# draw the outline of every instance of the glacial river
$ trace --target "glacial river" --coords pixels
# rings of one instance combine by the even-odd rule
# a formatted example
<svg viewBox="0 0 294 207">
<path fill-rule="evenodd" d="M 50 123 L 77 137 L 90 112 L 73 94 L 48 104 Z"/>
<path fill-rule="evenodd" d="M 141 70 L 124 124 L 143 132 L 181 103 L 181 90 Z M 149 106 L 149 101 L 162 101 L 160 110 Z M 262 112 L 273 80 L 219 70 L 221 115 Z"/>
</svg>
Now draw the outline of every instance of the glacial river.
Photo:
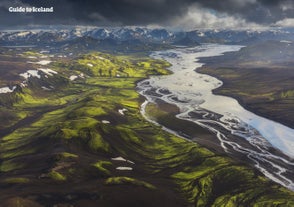
<svg viewBox="0 0 294 207">
<path fill-rule="evenodd" d="M 146 105 L 159 99 L 166 102 L 177 106 L 180 110 L 177 118 L 190 121 L 211 131 L 216 135 L 216 142 L 219 142 L 224 151 L 228 153 L 240 153 L 247 156 L 255 166 L 259 170 L 270 179 L 294 191 L 294 130 L 271 120 L 258 116 L 251 112 L 246 110 L 233 98 L 213 94 L 212 90 L 221 86 L 223 82 L 211 76 L 197 73 L 197 69 L 204 64 L 199 62 L 198 58 L 203 57 L 221 56 L 224 52 L 239 51 L 243 46 L 228 45 L 207 44 L 192 48 L 181 48 L 164 51 L 157 51 L 150 56 L 157 59 L 164 59 L 173 65 L 168 69 L 174 73 L 166 76 L 153 76 L 138 83 L 138 90 L 146 99 L 142 106 L 141 110 L 144 116 Z M 271 150 L 273 147 L 280 151 Z"/>
</svg>

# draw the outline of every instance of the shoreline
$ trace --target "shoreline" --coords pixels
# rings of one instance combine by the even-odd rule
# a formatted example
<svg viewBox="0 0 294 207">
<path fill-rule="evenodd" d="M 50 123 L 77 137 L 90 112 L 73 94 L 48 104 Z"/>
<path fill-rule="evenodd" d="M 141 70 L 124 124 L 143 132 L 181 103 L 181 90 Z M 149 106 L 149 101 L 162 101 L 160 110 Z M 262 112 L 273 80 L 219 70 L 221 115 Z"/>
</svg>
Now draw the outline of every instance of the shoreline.
<svg viewBox="0 0 294 207">
<path fill-rule="evenodd" d="M 165 113 L 157 109 L 157 112 L 153 112 L 158 118 L 151 121 L 157 123 L 164 128 L 171 129 L 180 136 L 185 135 L 191 140 L 213 151 L 217 150 L 218 154 L 225 154 L 230 157 L 235 158 L 236 162 L 244 163 L 257 169 L 269 178 L 285 186 L 286 185 L 280 178 L 284 181 L 284 170 L 290 170 L 291 160 L 290 155 L 281 150 L 280 145 L 276 146 L 276 139 L 272 142 L 262 137 L 265 133 L 274 132 L 268 137 L 271 138 L 275 135 L 282 136 L 275 130 L 285 127 L 278 125 L 269 131 L 264 127 L 260 132 L 259 129 L 265 124 L 259 124 L 258 121 L 265 121 L 264 117 L 259 117 L 250 111 L 246 111 L 238 102 L 228 96 L 225 97 L 215 96 L 215 101 L 213 102 L 210 94 L 212 94 L 216 87 L 221 87 L 222 82 L 214 76 L 203 76 L 198 72 L 198 68 L 193 70 L 188 64 L 192 64 L 194 57 L 188 55 L 188 63 L 184 63 L 174 62 L 172 58 L 163 59 L 170 62 L 173 66 L 169 70 L 173 72 L 172 76 L 158 78 L 154 77 L 149 80 L 144 81 L 138 86 L 140 94 L 147 98 L 147 103 L 143 103 L 146 110 L 146 104 L 151 103 L 150 105 L 160 102 L 166 102 L 165 107 L 170 104 L 175 106 L 183 112 L 179 114 L 166 111 L 166 107 L 161 108 Z M 214 105 L 220 101 L 230 104 L 233 109 L 231 113 L 235 112 L 240 115 L 241 121 L 240 125 L 238 119 L 230 118 L 230 114 L 227 110 L 226 106 L 222 106 L 214 111 Z M 208 93 L 208 105 L 194 109 L 193 104 L 201 104 L 201 97 L 207 97 L 204 95 L 198 96 L 209 89 L 210 86 L 210 93 Z M 192 86 L 199 82 L 204 84 L 193 93 L 189 92 Z M 199 134 L 199 129 L 204 130 L 206 135 L 210 133 L 214 135 L 207 137 Z M 270 126 L 274 125 L 278 123 L 267 120 Z M 245 120 L 249 121 L 249 126 L 241 124 Z M 203 67 L 201 60 L 197 59 L 197 63 Z M 257 131 L 249 129 L 252 127 L 257 127 Z M 146 114 L 150 116 L 149 111 L 145 110 Z M 189 131 L 193 127 L 194 133 Z M 206 52 L 203 57 L 208 57 Z M 183 70 L 177 70 L 180 66 Z M 194 126 L 189 126 L 188 122 Z M 291 178 L 288 182 L 292 183 Z M 184 71 L 188 68 L 188 72 Z M 189 75 L 189 79 L 185 78 Z M 196 98 L 191 94 L 195 94 Z M 285 166 L 283 162 L 287 163 Z"/>
<path fill-rule="evenodd" d="M 282 184 L 269 174 L 273 169 L 269 166 L 265 168 L 265 171 L 260 170 L 256 161 L 250 156 L 240 151 L 235 150 L 229 146 L 227 152 L 222 148 L 221 143 L 216 134 L 212 131 L 208 129 L 193 122 L 186 120 L 178 118 L 176 116 L 180 110 L 177 106 L 163 101 L 158 99 L 155 103 L 148 102 L 146 107 L 145 113 L 143 117 L 152 123 L 162 127 L 162 130 L 175 135 L 181 138 L 189 141 L 195 143 L 201 147 L 203 147 L 214 153 L 218 156 L 226 157 L 232 160 L 234 164 L 240 165 L 244 165 L 252 169 L 255 173 L 266 177 L 273 182 L 277 183 Z M 276 156 L 280 157 L 280 159 L 275 160 L 274 163 L 283 166 L 285 165 L 284 160 L 289 160 L 290 163 L 293 159 L 286 154 L 281 151 L 277 148 L 273 146 L 268 146 L 268 152 L 272 153 Z M 242 144 L 242 146 L 246 146 L 248 150 L 256 151 L 255 147 L 250 144 L 245 140 L 221 129 L 222 127 L 214 126 L 219 130 L 232 141 L 233 140 L 237 143 Z M 286 177 L 290 177 L 294 176 L 293 172 L 288 169 L 285 173 Z M 293 191 L 292 187 L 287 189 Z M 152 110 L 147 108 L 151 106 Z"/>
<path fill-rule="evenodd" d="M 211 90 L 214 95 L 218 95 L 230 97 L 238 101 L 239 104 L 245 109 L 257 115 L 271 120 L 277 123 L 284 125 L 293 129 L 293 123 L 288 122 L 287 120 L 281 119 L 268 113 L 262 112 L 254 107 L 250 107 L 246 101 L 242 100 L 243 99 L 239 96 L 231 93 L 228 93 L 224 92 L 224 88 L 226 87 L 227 81 L 226 81 L 219 75 L 214 73 L 210 73 L 207 69 L 208 68 L 210 68 L 205 65 L 210 63 L 205 63 L 202 67 L 197 69 L 197 72 L 205 75 L 209 75 L 214 77 L 220 80 L 223 84 L 219 87 L 215 89 Z M 230 87 L 227 88 L 230 89 Z"/>
<path fill-rule="evenodd" d="M 204 127 L 200 126 L 193 122 L 177 118 L 176 116 L 180 109 L 176 106 L 166 102 L 160 100 L 155 103 L 148 103 L 158 108 L 154 110 L 162 111 L 153 114 L 148 113 L 148 108 L 145 113 L 150 117 L 151 120 L 164 127 L 176 133 L 179 137 L 185 135 L 185 139 L 195 142 L 201 146 L 206 148 L 210 150 L 219 155 L 223 155 L 229 157 L 234 160 L 241 163 L 245 164 L 255 169 L 254 164 L 245 154 L 239 153 L 233 150 L 228 153 L 227 154 L 221 146 L 220 147 L 220 142 L 215 134 L 211 131 Z M 292 159 L 286 155 L 278 149 L 272 146 L 271 145 L 270 151 L 274 152 L 280 156 L 286 159 Z M 232 134 L 226 133 L 225 135 L 230 137 L 234 139 Z M 186 126 L 184 128 L 178 129 L 181 124 Z M 237 141 L 246 143 L 246 141 L 241 139 Z M 158 117 L 155 117 L 154 114 L 160 114 Z M 252 145 L 248 145 L 249 148 L 253 149 Z M 162 114 L 160 113 L 164 112 L 168 114 Z"/>
</svg>

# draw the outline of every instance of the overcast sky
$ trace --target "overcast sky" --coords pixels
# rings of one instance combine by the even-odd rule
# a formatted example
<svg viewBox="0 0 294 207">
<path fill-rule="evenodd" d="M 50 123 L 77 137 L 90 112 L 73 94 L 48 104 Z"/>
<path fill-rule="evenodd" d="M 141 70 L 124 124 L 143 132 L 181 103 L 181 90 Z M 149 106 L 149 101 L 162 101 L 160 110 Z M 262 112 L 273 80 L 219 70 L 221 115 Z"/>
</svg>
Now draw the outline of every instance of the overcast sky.
<svg viewBox="0 0 294 207">
<path fill-rule="evenodd" d="M 117 26 L 160 26 L 184 29 L 211 28 L 240 28 L 266 26 L 281 26 L 294 27 L 294 0 L 0 0 L 0 27 L 35 25 L 54 25 L 58 24 L 71 25 Z M 18 7 L 16 6 L 29 7 L 54 7 L 54 13 L 8 13 L 9 7 Z"/>
</svg>

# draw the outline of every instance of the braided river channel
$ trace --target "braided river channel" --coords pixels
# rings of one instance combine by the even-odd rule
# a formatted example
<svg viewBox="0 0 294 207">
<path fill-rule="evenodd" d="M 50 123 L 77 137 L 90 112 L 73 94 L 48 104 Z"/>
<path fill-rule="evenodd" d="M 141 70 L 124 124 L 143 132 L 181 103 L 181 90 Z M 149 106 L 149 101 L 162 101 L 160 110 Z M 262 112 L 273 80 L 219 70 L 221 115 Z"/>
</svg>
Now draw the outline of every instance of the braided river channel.
<svg viewBox="0 0 294 207">
<path fill-rule="evenodd" d="M 231 156 L 237 155 L 246 156 L 249 162 L 256 167 L 259 171 L 272 180 L 294 191 L 294 130 L 281 124 L 257 115 L 245 109 L 234 99 L 229 97 L 213 94 L 212 90 L 221 86 L 222 82 L 214 77 L 207 75 L 198 73 L 196 69 L 203 65 L 198 58 L 218 56 L 226 52 L 232 52 L 240 50 L 243 46 L 231 45 L 206 44 L 191 48 L 179 48 L 163 51 L 152 52 L 151 57 L 157 59 L 164 59 L 173 65 L 168 69 L 173 72 L 171 75 L 159 76 L 153 76 L 138 83 L 137 88 L 140 94 L 144 96 L 146 100 L 141 107 L 141 113 L 148 119 L 145 110 L 146 106 L 150 103 L 155 103 L 160 100 L 178 107 L 180 112 L 175 116 L 179 119 L 190 121 L 214 133 L 215 135 L 215 142 L 221 146 L 223 151 L 227 153 Z M 168 129 L 164 127 L 164 129 L 172 131 L 174 129 Z M 187 138 L 193 140 L 193 136 Z"/>
</svg>

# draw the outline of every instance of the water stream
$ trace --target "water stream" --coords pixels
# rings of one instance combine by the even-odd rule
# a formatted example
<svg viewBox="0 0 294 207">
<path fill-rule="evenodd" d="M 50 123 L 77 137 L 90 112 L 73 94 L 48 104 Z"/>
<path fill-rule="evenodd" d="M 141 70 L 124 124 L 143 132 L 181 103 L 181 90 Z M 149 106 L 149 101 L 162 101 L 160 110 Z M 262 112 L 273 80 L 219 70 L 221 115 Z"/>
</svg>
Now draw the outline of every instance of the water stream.
<svg viewBox="0 0 294 207">
<path fill-rule="evenodd" d="M 243 46 L 208 44 L 192 48 L 180 48 L 164 51 L 159 51 L 152 53 L 151 57 L 158 59 L 163 59 L 173 64 L 169 69 L 174 73 L 166 76 L 153 76 L 138 83 L 138 90 L 146 99 L 141 110 L 145 117 L 145 108 L 149 102 L 155 102 L 159 99 L 166 102 L 177 106 L 180 110 L 177 118 L 190 121 L 211 131 L 215 134 L 223 150 L 228 153 L 240 153 L 247 156 L 257 168 L 265 175 L 272 180 L 294 191 L 294 130 L 281 124 L 262 117 L 258 116 L 251 112 L 246 110 L 233 98 L 213 94 L 212 90 L 221 86 L 223 82 L 211 76 L 198 73 L 196 69 L 204 65 L 196 58 L 205 57 L 218 56 L 226 52 L 237 51 Z M 273 147 L 279 150 L 272 150 Z"/>
</svg>

